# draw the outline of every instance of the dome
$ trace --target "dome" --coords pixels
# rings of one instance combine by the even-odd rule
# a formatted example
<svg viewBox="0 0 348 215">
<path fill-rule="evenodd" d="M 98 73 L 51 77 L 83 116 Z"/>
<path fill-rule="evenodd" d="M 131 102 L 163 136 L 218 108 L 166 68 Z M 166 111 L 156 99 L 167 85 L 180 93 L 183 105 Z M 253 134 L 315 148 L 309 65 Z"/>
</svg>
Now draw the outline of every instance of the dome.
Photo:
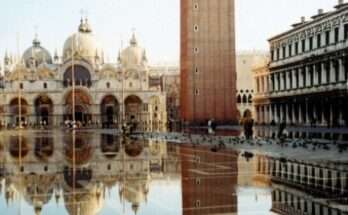
<svg viewBox="0 0 348 215">
<path fill-rule="evenodd" d="M 64 195 L 64 203 L 69 215 L 79 215 L 77 214 L 86 215 L 94 215 L 99 214 L 104 204 L 104 198 L 102 194 L 103 189 L 104 188 L 95 186 L 88 190 L 83 190 L 79 192 L 74 193 L 71 195 Z M 71 191 L 66 189 L 65 194 L 71 193 Z"/>
<path fill-rule="evenodd" d="M 144 66 L 147 60 L 146 56 L 145 49 L 139 46 L 138 43 L 138 42 L 134 34 L 133 34 L 131 39 L 130 42 L 130 46 L 125 49 L 121 52 L 121 54 L 120 58 L 122 66 L 126 68 L 127 69 L 132 69 L 137 68 L 140 66 Z"/>
<path fill-rule="evenodd" d="M 63 59 L 65 60 L 71 57 L 72 55 L 73 49 L 75 53 L 77 52 L 79 56 L 84 58 L 93 62 L 93 60 L 100 50 L 96 39 L 92 31 L 87 19 L 85 21 L 81 19 L 81 22 L 78 31 L 78 33 L 75 33 L 69 37 L 67 39 L 64 44 L 63 51 Z"/>
<path fill-rule="evenodd" d="M 33 45 L 25 51 L 22 57 L 22 59 L 27 67 L 30 67 L 34 62 L 35 60 L 35 64 L 33 65 L 37 66 L 43 63 L 52 64 L 52 58 L 50 54 L 46 49 L 41 46 L 40 42 L 36 37 L 33 41 Z"/>
</svg>

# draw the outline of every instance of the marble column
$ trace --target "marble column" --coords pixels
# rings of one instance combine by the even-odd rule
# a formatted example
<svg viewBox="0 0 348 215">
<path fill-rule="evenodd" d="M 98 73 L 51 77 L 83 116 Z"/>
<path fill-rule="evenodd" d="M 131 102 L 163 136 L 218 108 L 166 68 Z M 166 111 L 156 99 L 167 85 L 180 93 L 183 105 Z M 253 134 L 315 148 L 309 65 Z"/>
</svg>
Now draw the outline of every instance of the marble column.
<svg viewBox="0 0 348 215">
<path fill-rule="evenodd" d="M 305 101 L 305 113 L 306 119 L 305 120 L 305 124 L 308 125 L 310 124 L 309 113 L 309 102 L 307 101 Z"/>
<path fill-rule="evenodd" d="M 299 68 L 298 71 L 299 79 L 298 88 L 300 88 L 304 87 L 304 81 L 303 72 L 303 68 Z"/>
<path fill-rule="evenodd" d="M 268 106 L 268 123 L 270 124 L 272 121 L 273 120 L 272 115 L 272 107 L 270 103 Z"/>
<path fill-rule="evenodd" d="M 280 118 L 279 121 L 282 122 L 284 121 L 283 105 L 281 102 L 279 105 L 280 114 Z"/>
<path fill-rule="evenodd" d="M 283 79 L 284 81 L 283 77 L 284 73 L 282 71 L 280 74 L 279 72 L 280 82 L 280 91 L 283 90 L 284 90 L 284 83 Z"/>
<path fill-rule="evenodd" d="M 297 69 L 293 70 L 292 71 L 292 78 L 293 82 L 292 80 L 292 84 L 291 88 L 293 89 L 297 89 L 298 84 L 296 78 Z"/>
<path fill-rule="evenodd" d="M 278 104 L 275 103 L 274 106 L 274 118 L 276 123 L 279 123 L 280 119 L 279 121 L 278 112 Z"/>
<path fill-rule="evenodd" d="M 318 73 L 317 69 L 318 69 L 316 65 L 314 63 L 312 66 L 313 74 L 314 78 L 313 76 L 313 85 L 316 86 L 317 86 L 319 82 L 318 81 Z"/>
<path fill-rule="evenodd" d="M 274 73 L 274 81 L 275 87 L 274 91 L 279 91 L 279 84 L 278 79 L 279 73 Z"/>
<path fill-rule="evenodd" d="M 345 81 L 345 70 L 343 62 L 343 59 L 341 58 L 340 57 L 338 61 L 339 77 L 339 82 L 341 82 Z"/>
<path fill-rule="evenodd" d="M 285 90 L 293 88 L 292 87 L 290 83 L 290 78 L 291 72 L 292 70 L 285 72 L 284 74 L 286 85 L 286 89 Z"/>
<path fill-rule="evenodd" d="M 336 72 L 335 63 L 334 61 L 330 61 L 330 83 L 335 83 L 336 81 Z"/>
<path fill-rule="evenodd" d="M 310 84 L 311 80 L 310 76 L 311 78 L 310 73 L 310 66 L 306 66 L 306 70 L 305 68 L 306 72 L 306 74 L 305 87 L 309 87 L 311 84 L 311 82 Z"/>
<path fill-rule="evenodd" d="M 326 67 L 325 62 L 323 63 L 321 63 L 321 76 L 322 84 L 326 84 L 327 82 L 327 72 L 330 72 L 326 70 Z"/>
<path fill-rule="evenodd" d="M 300 102 L 298 105 L 298 124 L 302 125 L 303 123 L 303 110 L 302 105 Z"/>
</svg>

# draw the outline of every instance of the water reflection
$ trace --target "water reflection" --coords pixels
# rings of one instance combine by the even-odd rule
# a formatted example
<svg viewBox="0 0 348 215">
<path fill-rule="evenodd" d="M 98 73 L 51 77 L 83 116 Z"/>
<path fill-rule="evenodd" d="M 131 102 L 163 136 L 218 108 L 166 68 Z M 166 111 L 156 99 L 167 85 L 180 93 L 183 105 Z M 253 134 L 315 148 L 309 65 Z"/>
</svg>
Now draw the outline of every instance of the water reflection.
<svg viewBox="0 0 348 215">
<path fill-rule="evenodd" d="M 228 148 L 212 151 L 211 147 L 198 144 L 170 144 L 160 140 L 133 140 L 108 134 L 100 134 L 80 131 L 75 134 L 59 132 L 52 134 L 47 132 L 33 133 L 28 132 L 17 135 L 4 135 L 0 144 L 0 210 L 7 214 L 54 214 L 85 215 L 108 214 L 181 214 L 185 215 L 226 214 L 278 214 L 347 215 L 348 211 L 348 170 L 346 164 L 308 162 L 305 158 L 300 161 L 275 156 L 258 154 L 254 152 L 239 152 Z"/>
<path fill-rule="evenodd" d="M 1 144 L 1 166 L 0 191 L 3 191 L 7 210 L 14 211 L 13 214 L 18 214 L 21 210 L 18 204 L 31 206 L 32 213 L 27 211 L 21 214 L 55 214 L 53 211 L 46 211 L 45 207 L 50 208 L 51 202 L 56 202 L 57 206 L 65 210 L 56 214 L 94 215 L 99 213 L 106 208 L 110 210 L 113 206 L 110 202 L 111 193 L 118 193 L 119 205 L 123 205 L 121 211 L 128 215 L 128 209 L 133 215 L 141 210 L 141 206 L 146 203 L 152 180 L 162 180 L 166 181 L 177 177 L 179 165 L 177 159 L 173 159 L 168 155 L 166 143 L 157 141 L 145 141 L 125 139 L 116 136 L 104 134 L 98 135 L 87 132 L 79 132 L 74 135 L 70 133 L 60 133 L 53 135 L 46 133 L 24 133 L 20 135 L 12 135 L 4 136 L 4 144 Z M 112 200 L 114 204 L 118 204 L 116 200 Z M 0 199 L 0 209 L 2 204 Z"/>
</svg>

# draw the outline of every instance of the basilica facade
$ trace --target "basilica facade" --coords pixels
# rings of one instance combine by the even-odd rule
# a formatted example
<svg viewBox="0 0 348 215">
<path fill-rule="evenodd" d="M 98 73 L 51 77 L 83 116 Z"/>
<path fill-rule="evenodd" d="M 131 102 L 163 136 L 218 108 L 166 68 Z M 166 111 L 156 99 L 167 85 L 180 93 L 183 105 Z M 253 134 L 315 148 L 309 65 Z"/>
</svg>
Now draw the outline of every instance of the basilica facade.
<svg viewBox="0 0 348 215">
<path fill-rule="evenodd" d="M 23 54 L 21 60 L 16 62 L 6 53 L 4 63 L 0 104 L 1 126 L 17 126 L 20 122 L 25 126 L 38 126 L 42 125 L 54 127 L 62 126 L 66 122 L 74 119 L 83 126 L 89 126 L 118 127 L 121 122 L 133 122 L 137 124 L 138 130 L 149 131 L 164 130 L 167 124 L 166 103 L 166 94 L 157 87 L 150 87 L 149 82 L 150 70 L 145 49 L 139 46 L 136 36 L 132 35 L 128 47 L 119 51 L 118 59 L 110 63 L 104 61 L 103 51 L 99 46 L 87 19 L 81 21 L 77 32 L 66 39 L 61 58 L 56 51 L 53 57 L 41 44 L 37 37 L 33 40 L 33 44 Z"/>
</svg>

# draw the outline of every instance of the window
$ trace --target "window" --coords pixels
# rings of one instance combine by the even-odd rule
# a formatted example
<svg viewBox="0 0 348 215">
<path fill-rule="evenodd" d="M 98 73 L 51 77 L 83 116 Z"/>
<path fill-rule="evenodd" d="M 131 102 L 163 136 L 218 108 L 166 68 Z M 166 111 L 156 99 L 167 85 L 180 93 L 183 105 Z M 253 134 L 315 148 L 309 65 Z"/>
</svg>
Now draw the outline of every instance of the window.
<svg viewBox="0 0 348 215">
<path fill-rule="evenodd" d="M 339 41 L 339 29 L 337 26 L 334 31 L 335 33 L 335 43 L 338 43 Z"/>
<path fill-rule="evenodd" d="M 241 95 L 238 95 L 237 98 L 237 102 L 238 104 L 242 103 L 242 100 Z"/>
<path fill-rule="evenodd" d="M 199 72 L 198 67 L 195 67 L 195 73 L 198 74 Z"/>
<path fill-rule="evenodd" d="M 306 49 L 306 44 L 304 38 L 301 42 L 302 49 L 302 53 L 304 53 Z"/>
<path fill-rule="evenodd" d="M 47 89 L 47 83 L 43 83 L 43 88 L 46 89 Z"/>
<path fill-rule="evenodd" d="M 309 50 L 312 50 L 313 48 L 313 37 L 310 37 L 309 40 Z"/>
<path fill-rule="evenodd" d="M 196 46 L 194 49 L 194 53 L 198 53 L 199 51 L 199 50 Z"/>
<path fill-rule="evenodd" d="M 282 48 L 282 58 L 284 59 L 286 56 L 286 48 L 284 45 Z"/>
<path fill-rule="evenodd" d="M 292 46 L 291 43 L 288 47 L 289 58 L 290 57 L 292 56 Z"/>
<path fill-rule="evenodd" d="M 277 48 L 277 60 L 281 59 L 280 58 L 280 50 L 281 49 Z"/>
<path fill-rule="evenodd" d="M 23 83 L 20 83 L 19 88 L 22 89 L 23 89 Z"/>
<path fill-rule="evenodd" d="M 330 44 L 330 31 L 326 31 L 325 34 L 325 44 L 328 45 Z"/>
<path fill-rule="evenodd" d="M 108 81 L 106 84 L 107 89 L 108 88 L 110 88 L 110 83 Z"/>
<path fill-rule="evenodd" d="M 197 89 L 195 89 L 195 95 L 199 95 L 199 90 Z"/>
<path fill-rule="evenodd" d="M 200 206 L 200 200 L 196 200 L 195 205 L 195 207 L 199 208 Z"/>
<path fill-rule="evenodd" d="M 345 24 L 344 27 L 344 39 L 347 40 L 348 38 L 348 24 Z"/>
<path fill-rule="evenodd" d="M 298 42 L 295 42 L 295 55 L 299 54 L 298 53 Z"/>
<path fill-rule="evenodd" d="M 194 9 L 197 10 L 199 9 L 198 3 L 195 3 L 194 5 Z"/>
<path fill-rule="evenodd" d="M 317 37 L 317 48 L 320 48 L 321 46 L 321 34 L 318 34 Z"/>
<path fill-rule="evenodd" d="M 274 56 L 275 58 L 274 54 L 275 56 L 275 51 L 273 50 L 271 50 L 271 60 L 274 61 L 275 60 Z"/>
<path fill-rule="evenodd" d="M 198 29 L 198 25 L 194 25 L 194 32 L 198 32 L 199 28 Z"/>
</svg>

